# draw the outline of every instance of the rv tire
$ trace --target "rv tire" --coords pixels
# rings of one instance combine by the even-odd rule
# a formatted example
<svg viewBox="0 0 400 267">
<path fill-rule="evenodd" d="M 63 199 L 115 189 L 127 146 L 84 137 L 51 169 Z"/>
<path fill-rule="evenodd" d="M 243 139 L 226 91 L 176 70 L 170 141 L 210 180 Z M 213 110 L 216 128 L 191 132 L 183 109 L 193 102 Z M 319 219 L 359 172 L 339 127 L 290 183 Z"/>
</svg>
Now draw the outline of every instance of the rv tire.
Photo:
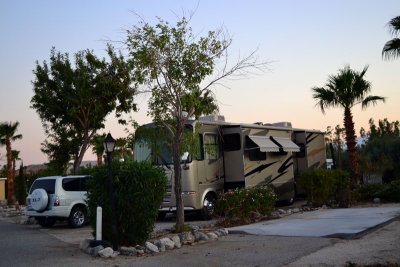
<svg viewBox="0 0 400 267">
<path fill-rule="evenodd" d="M 207 193 L 203 201 L 203 207 L 201 210 L 201 215 L 204 221 L 205 220 L 210 220 L 212 215 L 214 211 L 214 207 L 216 199 L 215 194 L 211 193 Z"/>
</svg>

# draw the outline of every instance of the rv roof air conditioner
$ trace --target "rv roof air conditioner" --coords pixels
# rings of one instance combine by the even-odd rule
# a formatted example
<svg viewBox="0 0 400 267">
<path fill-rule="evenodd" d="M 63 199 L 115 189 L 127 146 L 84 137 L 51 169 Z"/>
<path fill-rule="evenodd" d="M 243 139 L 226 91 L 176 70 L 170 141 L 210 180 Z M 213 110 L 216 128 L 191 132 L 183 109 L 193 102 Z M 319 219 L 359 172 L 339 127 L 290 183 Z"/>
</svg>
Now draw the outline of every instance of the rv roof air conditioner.
<svg viewBox="0 0 400 267">
<path fill-rule="evenodd" d="M 216 121 L 225 122 L 225 117 L 222 115 L 212 114 L 214 115 L 209 115 L 200 117 L 199 120 L 202 121 Z"/>
<path fill-rule="evenodd" d="M 291 122 L 275 122 L 277 123 L 267 124 L 272 126 L 281 127 L 292 128 L 292 126 Z"/>
</svg>

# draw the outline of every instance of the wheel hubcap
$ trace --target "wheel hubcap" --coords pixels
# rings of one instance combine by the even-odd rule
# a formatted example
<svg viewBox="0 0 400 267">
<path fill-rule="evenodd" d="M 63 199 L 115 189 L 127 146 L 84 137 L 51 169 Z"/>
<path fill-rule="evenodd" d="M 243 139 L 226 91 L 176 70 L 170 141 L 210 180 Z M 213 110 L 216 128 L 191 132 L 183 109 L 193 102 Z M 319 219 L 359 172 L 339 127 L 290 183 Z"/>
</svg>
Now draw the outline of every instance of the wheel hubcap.
<svg viewBox="0 0 400 267">
<path fill-rule="evenodd" d="M 85 217 L 84 213 L 82 211 L 79 211 L 75 212 L 73 219 L 74 217 L 74 221 L 75 225 L 82 225 L 84 223 Z"/>
</svg>

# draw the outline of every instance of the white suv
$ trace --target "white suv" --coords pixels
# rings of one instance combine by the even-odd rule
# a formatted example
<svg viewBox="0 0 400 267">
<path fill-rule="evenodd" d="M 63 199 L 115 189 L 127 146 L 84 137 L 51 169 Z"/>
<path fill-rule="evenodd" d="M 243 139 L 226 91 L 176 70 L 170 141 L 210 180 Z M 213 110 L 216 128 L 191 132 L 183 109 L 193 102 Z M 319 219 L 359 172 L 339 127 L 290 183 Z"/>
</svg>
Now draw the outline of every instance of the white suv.
<svg viewBox="0 0 400 267">
<path fill-rule="evenodd" d="M 39 178 L 34 181 L 31 187 L 27 198 L 26 215 L 35 218 L 40 225 L 44 227 L 50 227 L 58 220 L 68 220 L 69 226 L 76 228 L 85 225 L 87 221 L 86 186 L 86 180 L 89 176 L 70 175 L 72 176 L 52 176 Z"/>
</svg>

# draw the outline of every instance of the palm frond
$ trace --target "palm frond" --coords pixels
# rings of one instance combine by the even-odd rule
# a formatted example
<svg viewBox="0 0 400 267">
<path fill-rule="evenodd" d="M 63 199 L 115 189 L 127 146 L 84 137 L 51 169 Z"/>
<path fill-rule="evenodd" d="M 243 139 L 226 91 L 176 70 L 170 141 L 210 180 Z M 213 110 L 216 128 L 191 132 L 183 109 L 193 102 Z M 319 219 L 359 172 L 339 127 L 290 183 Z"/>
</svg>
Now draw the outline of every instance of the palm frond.
<svg viewBox="0 0 400 267">
<path fill-rule="evenodd" d="M 313 89 L 312 87 L 313 95 L 314 100 L 318 100 L 316 105 L 319 106 L 323 114 L 325 114 L 325 109 L 329 107 L 333 107 L 337 106 L 337 100 L 335 96 L 335 92 L 328 88 L 318 87 L 314 87 Z"/>
<path fill-rule="evenodd" d="M 379 101 L 385 102 L 386 98 L 385 97 L 375 96 L 366 96 L 361 103 L 362 105 L 362 109 L 366 109 L 368 106 L 372 104 L 373 106 L 377 104 L 378 100 Z"/>
<path fill-rule="evenodd" d="M 400 57 L 400 38 L 395 38 L 393 39 L 388 41 L 384 46 L 382 52 L 382 57 L 386 59 L 386 60 L 393 59 Z"/>
<path fill-rule="evenodd" d="M 398 17 L 395 17 L 389 21 L 388 26 L 390 31 L 392 35 L 396 35 L 400 33 L 400 16 L 396 16 Z"/>
</svg>

